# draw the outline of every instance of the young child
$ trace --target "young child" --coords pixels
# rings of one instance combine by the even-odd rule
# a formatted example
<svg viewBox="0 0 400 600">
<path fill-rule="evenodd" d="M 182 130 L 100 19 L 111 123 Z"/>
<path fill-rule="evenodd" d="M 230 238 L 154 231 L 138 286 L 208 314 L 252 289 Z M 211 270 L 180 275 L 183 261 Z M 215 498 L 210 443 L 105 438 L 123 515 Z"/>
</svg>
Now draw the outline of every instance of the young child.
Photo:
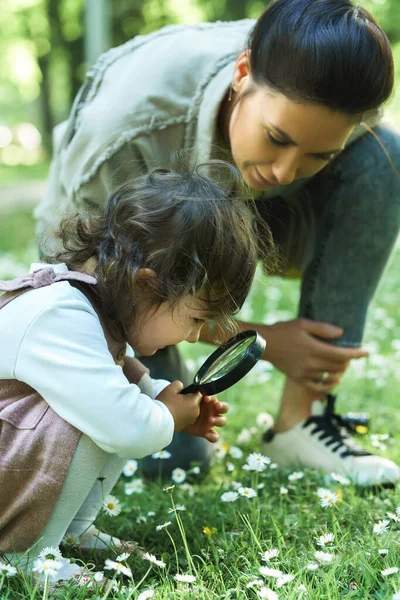
<svg viewBox="0 0 400 600">
<path fill-rule="evenodd" d="M 198 394 L 181 395 L 182 383 L 150 379 L 130 349 L 148 357 L 161 348 L 182 341 L 197 342 L 202 325 L 210 319 L 232 325 L 232 317 L 244 302 L 254 276 L 258 254 L 256 228 L 244 204 L 197 171 L 156 170 L 119 190 L 109 201 L 103 214 L 95 217 L 79 214 L 64 221 L 60 230 L 62 251 L 31 267 L 30 275 L 1 284 L 0 318 L 0 553 L 22 553 L 34 544 L 37 552 L 47 546 L 58 546 L 66 534 L 80 540 L 81 548 L 114 546 L 119 552 L 123 543 L 92 527 L 104 496 L 109 494 L 121 473 L 126 458 L 138 458 L 157 452 L 170 443 L 174 432 L 182 431 L 215 442 L 219 437 L 214 428 L 226 426 L 227 404 Z"/>
</svg>

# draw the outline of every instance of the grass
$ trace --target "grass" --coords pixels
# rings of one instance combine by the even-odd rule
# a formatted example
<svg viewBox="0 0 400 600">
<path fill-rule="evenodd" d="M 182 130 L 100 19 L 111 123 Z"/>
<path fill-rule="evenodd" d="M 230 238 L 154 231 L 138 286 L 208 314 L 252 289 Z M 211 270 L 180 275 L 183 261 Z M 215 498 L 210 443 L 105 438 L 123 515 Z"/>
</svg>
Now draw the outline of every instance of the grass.
<svg viewBox="0 0 400 600">
<path fill-rule="evenodd" d="M 230 421 L 217 448 L 213 466 L 209 473 L 186 472 L 184 481 L 168 491 L 163 491 L 173 480 L 142 480 L 141 493 L 125 493 L 125 484 L 141 479 L 140 470 L 131 477 L 121 477 L 114 491 L 123 506 L 118 517 L 100 515 L 97 526 L 124 539 L 134 539 L 166 565 L 164 569 L 134 554 L 125 562 L 132 569 L 133 579 L 116 575 L 116 589 L 111 589 L 109 582 L 82 586 L 69 582 L 62 583 L 50 592 L 50 598 L 68 600 L 139 598 L 142 592 L 153 590 L 156 599 L 255 599 L 261 597 L 294 600 L 309 598 L 318 600 L 359 599 L 389 600 L 400 587 L 400 572 L 382 576 L 384 569 L 400 566 L 400 525 L 390 518 L 387 530 L 381 534 L 373 533 L 374 526 L 400 505 L 400 489 L 367 490 L 340 484 L 317 473 L 307 472 L 302 479 L 289 480 L 290 471 L 271 469 L 258 473 L 242 470 L 248 454 L 259 450 L 259 440 L 264 427 L 256 421 L 260 413 L 276 413 L 283 377 L 263 361 L 241 382 L 221 396 L 231 403 Z M 383 437 L 364 436 L 364 445 L 400 463 L 400 447 L 395 441 L 400 435 L 399 395 L 400 319 L 397 303 L 400 274 L 400 253 L 396 251 L 369 315 L 366 338 L 372 356 L 350 367 L 340 390 L 339 410 L 368 410 L 371 415 L 371 432 Z M 35 260 L 34 229 L 28 207 L 0 215 L 0 277 L 10 277 L 25 270 L 30 260 Z M 291 318 L 295 314 L 299 290 L 298 282 L 292 280 L 266 279 L 260 272 L 243 312 L 248 318 L 270 322 Z M 36 587 L 32 579 L 21 574 L 6 579 L 0 575 L 0 600 L 40 600 L 46 592 Z M 211 349 L 207 345 L 184 345 L 183 350 L 191 367 L 198 365 Z M 240 496 L 233 502 L 221 501 L 222 493 L 235 490 L 236 482 L 257 492 L 253 499 Z M 337 493 L 342 500 L 329 508 L 322 508 L 317 492 L 321 486 Z M 279 587 L 278 579 L 258 572 L 261 566 L 279 569 L 285 574 L 294 575 L 294 579 Z M 318 549 L 335 555 L 333 561 L 314 570 L 308 570 Z M 92 557 L 92 569 L 112 576 L 112 571 L 104 571 L 104 558 L 116 558 L 111 550 L 101 560 Z M 323 549 L 316 544 L 319 536 L 333 532 L 335 541 Z M 261 554 L 274 548 L 279 550 L 278 557 L 264 563 Z M 177 582 L 176 573 L 195 576 L 194 583 Z M 64 553 L 76 560 L 84 560 L 76 550 L 70 549 Z M 171 521 L 169 526 L 157 531 L 155 526 Z M 387 555 L 379 555 L 379 549 L 388 549 Z M 176 505 L 184 505 L 186 510 L 176 510 Z"/>
</svg>

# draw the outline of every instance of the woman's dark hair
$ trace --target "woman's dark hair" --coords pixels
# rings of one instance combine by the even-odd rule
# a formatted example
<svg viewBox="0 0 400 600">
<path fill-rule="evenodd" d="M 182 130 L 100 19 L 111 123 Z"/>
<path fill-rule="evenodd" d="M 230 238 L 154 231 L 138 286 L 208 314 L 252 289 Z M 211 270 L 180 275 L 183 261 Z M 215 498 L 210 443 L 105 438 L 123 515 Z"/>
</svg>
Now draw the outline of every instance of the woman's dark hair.
<svg viewBox="0 0 400 600">
<path fill-rule="evenodd" d="M 258 259 L 262 258 L 268 263 L 276 260 L 270 231 L 265 229 L 261 248 L 256 225 L 245 202 L 216 183 L 208 177 L 209 170 L 220 178 L 222 173 L 238 174 L 234 167 L 222 161 L 209 161 L 190 171 L 185 163 L 176 163 L 173 170 L 157 169 L 118 190 L 109 200 L 103 214 L 99 216 L 78 214 L 63 221 L 59 233 L 64 249 L 56 255 L 44 257 L 49 262 L 65 262 L 71 270 L 76 269 L 91 257 L 95 257 L 98 284 L 94 287 L 101 310 L 118 335 L 125 337 L 134 317 L 139 278 L 135 277 L 139 269 L 151 269 L 157 277 L 147 277 L 140 288 L 140 300 L 146 299 L 150 308 L 168 300 L 174 306 L 178 300 L 188 294 L 200 296 L 205 300 L 211 314 L 220 324 L 233 328 L 232 316 L 240 309 L 250 289 Z"/>
<path fill-rule="evenodd" d="M 393 90 L 394 74 L 393 58 L 388 38 L 368 11 L 348 0 L 276 0 L 260 17 L 250 35 L 248 46 L 250 50 L 250 67 L 253 80 L 257 85 L 266 85 L 284 94 L 293 100 L 319 103 L 348 114 L 361 116 L 369 111 L 377 108 L 389 98 Z"/>
</svg>

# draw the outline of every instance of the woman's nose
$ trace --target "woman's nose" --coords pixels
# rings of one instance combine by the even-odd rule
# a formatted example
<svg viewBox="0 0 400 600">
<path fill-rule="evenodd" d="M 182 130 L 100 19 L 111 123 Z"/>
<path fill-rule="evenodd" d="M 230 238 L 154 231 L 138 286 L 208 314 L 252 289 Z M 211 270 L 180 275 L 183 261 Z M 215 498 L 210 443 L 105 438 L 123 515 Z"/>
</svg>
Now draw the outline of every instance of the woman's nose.
<svg viewBox="0 0 400 600">
<path fill-rule="evenodd" d="M 298 162 L 295 156 L 281 156 L 276 159 L 272 167 L 272 171 L 275 178 L 280 185 L 288 185 L 295 180 L 298 167 Z"/>
</svg>

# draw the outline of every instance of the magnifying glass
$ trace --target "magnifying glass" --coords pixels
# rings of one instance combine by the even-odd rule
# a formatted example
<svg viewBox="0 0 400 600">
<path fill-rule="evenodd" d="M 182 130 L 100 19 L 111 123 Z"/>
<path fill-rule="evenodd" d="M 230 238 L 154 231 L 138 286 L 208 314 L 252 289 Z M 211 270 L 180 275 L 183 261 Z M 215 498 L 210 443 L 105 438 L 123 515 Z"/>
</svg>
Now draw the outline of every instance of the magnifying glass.
<svg viewBox="0 0 400 600">
<path fill-rule="evenodd" d="M 266 346 L 266 342 L 264 338 L 254 330 L 248 330 L 238 334 L 229 340 L 210 355 L 197 372 L 194 378 L 193 384 L 183 389 L 180 393 L 184 394 L 193 393 L 198 391 L 203 395 L 209 396 L 217 394 L 227 389 L 236 383 L 246 375 L 255 365 L 261 357 Z"/>
</svg>

